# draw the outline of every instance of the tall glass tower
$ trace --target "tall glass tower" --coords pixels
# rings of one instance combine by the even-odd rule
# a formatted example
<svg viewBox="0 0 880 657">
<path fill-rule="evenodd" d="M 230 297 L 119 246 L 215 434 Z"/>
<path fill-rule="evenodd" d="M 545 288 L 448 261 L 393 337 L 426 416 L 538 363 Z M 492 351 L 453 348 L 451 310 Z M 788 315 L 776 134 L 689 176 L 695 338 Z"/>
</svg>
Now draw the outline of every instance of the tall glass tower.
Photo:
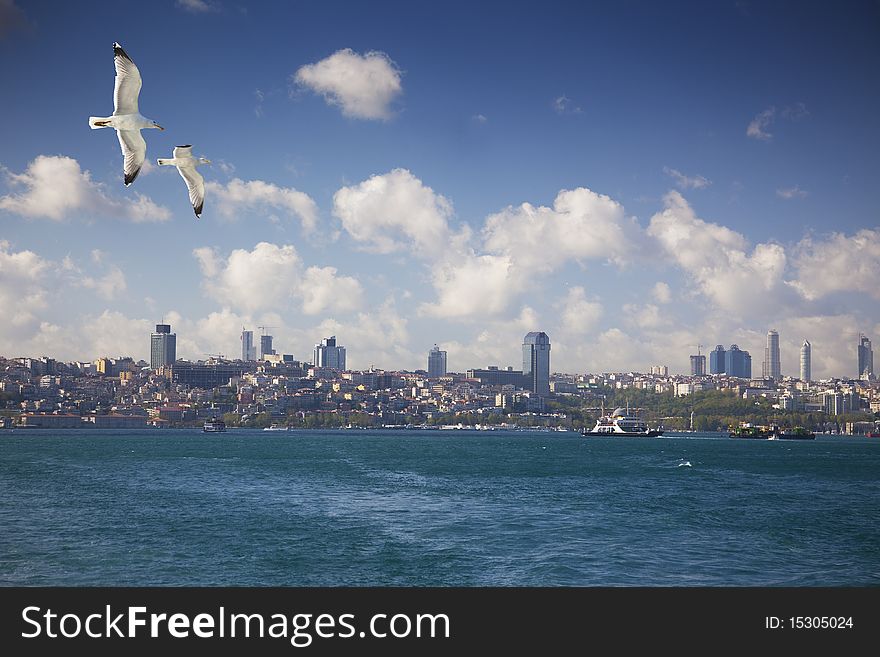
<svg viewBox="0 0 880 657">
<path fill-rule="evenodd" d="M 762 376 L 766 379 L 771 379 L 775 381 L 781 380 L 781 366 L 779 340 L 779 334 L 775 329 L 771 329 L 767 335 L 767 344 L 765 349 L 765 353 Z"/>
<path fill-rule="evenodd" d="M 253 331 L 243 329 L 241 334 L 242 348 L 242 360 L 247 362 L 256 360 L 256 349 L 253 342 Z"/>
<path fill-rule="evenodd" d="M 427 369 L 429 378 L 437 378 L 445 375 L 447 371 L 447 352 L 444 350 L 440 350 L 436 343 L 433 348 L 429 351 L 428 358 Z"/>
<path fill-rule="evenodd" d="M 800 377 L 801 381 L 808 382 L 811 380 L 811 345 L 809 341 L 805 339 L 800 352 Z"/>
<path fill-rule="evenodd" d="M 710 374 L 721 374 L 727 372 L 726 353 L 724 347 L 721 345 L 717 345 L 715 349 L 710 354 L 710 368 L 709 370 Z"/>
<path fill-rule="evenodd" d="M 868 337 L 861 333 L 859 334 L 858 355 L 858 374 L 859 378 L 869 379 L 873 377 L 873 358 L 872 343 Z"/>
<path fill-rule="evenodd" d="M 262 335 L 260 341 L 260 360 L 264 359 L 268 355 L 275 355 L 275 351 L 272 346 L 273 340 L 273 336 L 269 335 Z"/>
<path fill-rule="evenodd" d="M 337 346 L 336 341 L 336 335 L 322 340 L 320 344 L 316 345 L 314 349 L 314 366 L 340 370 L 346 370 L 346 351 L 345 347 Z"/>
<path fill-rule="evenodd" d="M 151 369 L 155 370 L 167 366 L 173 365 L 176 360 L 176 334 L 172 333 L 170 324 L 157 324 L 155 333 L 151 334 Z"/>
<path fill-rule="evenodd" d="M 550 372 L 550 343 L 549 336 L 543 332 L 529 332 L 524 338 L 522 347 L 523 353 L 523 377 L 529 382 L 528 388 L 540 396 L 549 396 L 550 392 L 549 382 Z"/>
<path fill-rule="evenodd" d="M 729 375 L 741 378 L 751 378 L 752 374 L 751 357 L 749 352 L 740 350 L 737 344 L 732 344 L 726 354 L 726 363 L 727 367 L 726 372 Z"/>
</svg>

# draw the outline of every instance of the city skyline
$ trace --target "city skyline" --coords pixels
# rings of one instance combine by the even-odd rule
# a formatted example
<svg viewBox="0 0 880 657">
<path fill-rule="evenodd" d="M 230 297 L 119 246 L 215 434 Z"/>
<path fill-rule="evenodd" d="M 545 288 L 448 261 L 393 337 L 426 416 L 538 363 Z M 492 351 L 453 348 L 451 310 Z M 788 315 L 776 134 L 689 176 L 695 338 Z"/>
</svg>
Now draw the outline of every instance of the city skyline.
<svg viewBox="0 0 880 657">
<path fill-rule="evenodd" d="M 79 360 L 126 355 L 149 360 L 145 338 L 161 320 L 176 329 L 176 356 L 197 360 L 210 353 L 240 353 L 243 327 L 272 326 L 270 349 L 306 360 L 321 336 L 339 335 L 348 348 L 350 368 L 421 369 L 429 346 L 441 343 L 453 369 L 520 364 L 522 335 L 539 328 L 553 337 L 553 362 L 566 371 L 643 371 L 658 363 L 684 374 L 697 344 L 735 344 L 761 359 L 769 326 L 778 329 L 781 374 L 798 374 L 804 337 L 811 343 L 811 376 L 816 379 L 853 376 L 856 336 L 880 334 L 880 241 L 873 188 L 878 172 L 880 90 L 872 83 L 880 54 L 873 30 L 880 8 L 848 4 L 828 11 L 815 6 L 679 3 L 664 8 L 508 3 L 503 11 L 450 2 L 439 15 L 397 3 L 239 6 L 220 0 L 208 3 L 165 3 L 143 15 L 137 2 L 118 2 L 113 16 L 89 16 L 75 6 L 10 1 L 0 39 L 0 79 L 8 102 L 0 129 L 0 303 L 10 319 L 0 327 L 0 354 Z M 143 74 L 141 109 L 167 129 L 146 133 L 148 163 L 130 189 L 122 187 L 119 146 L 110 131 L 89 131 L 86 118 L 112 107 L 112 42 L 120 41 Z M 176 172 L 154 164 L 184 142 L 214 162 L 201 168 L 208 188 L 202 219 L 195 220 Z M 199 44 L 187 57 L 197 76 L 180 67 L 178 51 L 154 48 L 156 32 L 182 43 L 198 32 Z"/>
<path fill-rule="evenodd" d="M 208 358 L 178 358 L 176 354 L 176 334 L 171 332 L 171 324 L 155 324 L 155 331 L 150 334 L 149 365 L 154 370 L 173 364 L 176 360 L 198 362 L 209 360 L 250 362 L 267 360 L 266 355 L 274 362 L 295 361 L 337 371 L 374 370 L 372 363 L 368 368 L 347 368 L 346 363 L 346 347 L 337 344 L 336 335 L 324 338 L 314 346 L 311 359 L 295 358 L 293 354 L 273 349 L 273 336 L 264 333 L 261 337 L 260 358 L 256 358 L 256 348 L 253 344 L 253 331 L 243 328 L 240 337 L 242 343 L 240 356 L 233 357 L 221 352 L 202 354 Z M 667 365 L 622 370 L 604 369 L 592 373 L 630 372 L 651 374 L 703 376 L 720 374 L 747 379 L 752 378 L 750 353 L 733 344 L 726 351 L 721 343 L 710 352 L 707 365 L 707 355 L 689 355 L 690 369 L 679 373 L 671 371 Z M 592 372 L 550 367 L 550 340 L 546 333 L 533 331 L 526 334 L 522 343 L 522 370 L 516 370 L 510 365 L 488 364 L 489 369 L 515 372 L 527 382 L 526 388 L 547 395 L 549 390 L 549 378 L 551 374 L 583 374 Z M 812 349 L 810 340 L 804 339 L 799 352 L 798 376 L 780 372 L 777 365 L 780 361 L 778 332 L 772 329 L 767 334 L 761 376 L 756 378 L 779 381 L 786 377 L 808 382 L 816 380 L 811 371 Z M 829 379 L 858 379 L 873 380 L 873 353 L 871 339 L 863 333 L 859 333 L 853 356 L 858 374 L 825 377 Z M 425 371 L 430 377 L 481 369 L 471 364 L 459 369 L 447 369 L 447 353 L 435 343 L 427 354 L 427 367 L 410 369 L 402 367 L 378 368 L 393 371 Z M 103 360 L 129 359 L 144 361 L 129 354 L 108 355 L 104 354 L 94 359 L 58 359 L 51 355 L 21 354 L 15 357 L 0 353 L 1 358 L 22 359 L 47 358 L 64 362 L 95 362 Z"/>
</svg>

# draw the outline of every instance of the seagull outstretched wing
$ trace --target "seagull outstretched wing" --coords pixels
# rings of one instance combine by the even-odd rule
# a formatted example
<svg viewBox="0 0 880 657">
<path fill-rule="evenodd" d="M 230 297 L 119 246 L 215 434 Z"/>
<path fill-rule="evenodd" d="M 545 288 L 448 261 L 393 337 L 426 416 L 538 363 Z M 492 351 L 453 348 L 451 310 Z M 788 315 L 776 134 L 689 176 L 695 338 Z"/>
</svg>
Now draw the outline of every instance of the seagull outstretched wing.
<svg viewBox="0 0 880 657">
<path fill-rule="evenodd" d="M 185 181 L 189 193 L 189 197 L 196 217 L 200 219 L 204 203 L 205 191 L 203 178 L 196 169 L 195 165 L 188 165 L 178 165 L 177 168 L 181 176 Z"/>
<path fill-rule="evenodd" d="M 146 151 L 146 144 L 139 130 L 116 130 L 124 159 L 123 167 L 124 175 L 124 183 L 127 187 L 135 180 L 144 162 Z"/>
<path fill-rule="evenodd" d="M 139 113 L 138 104 L 138 97 L 142 84 L 142 80 L 138 68 L 119 44 L 114 42 L 114 61 L 116 72 L 114 94 L 114 115 L 135 114 Z"/>
</svg>

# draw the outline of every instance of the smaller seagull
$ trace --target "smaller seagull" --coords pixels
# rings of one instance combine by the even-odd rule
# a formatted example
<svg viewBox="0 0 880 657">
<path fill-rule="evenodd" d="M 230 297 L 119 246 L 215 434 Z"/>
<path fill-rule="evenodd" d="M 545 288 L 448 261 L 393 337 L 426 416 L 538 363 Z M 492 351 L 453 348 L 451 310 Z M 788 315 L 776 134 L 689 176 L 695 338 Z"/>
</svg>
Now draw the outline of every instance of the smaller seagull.
<svg viewBox="0 0 880 657">
<path fill-rule="evenodd" d="M 123 168 L 125 186 L 129 186 L 135 179 L 140 171 L 146 154 L 146 144 L 140 132 L 141 129 L 150 128 L 165 129 L 155 122 L 141 115 L 138 108 L 138 97 L 143 82 L 139 70 L 118 42 L 113 42 L 113 49 L 116 74 L 114 92 L 114 111 L 111 117 L 89 117 L 89 126 L 93 129 L 111 127 L 116 130 L 122 153 L 124 157 Z"/>
<path fill-rule="evenodd" d="M 174 147 L 173 155 L 171 159 L 158 158 L 158 165 L 171 165 L 176 166 L 178 171 L 185 182 L 189 193 L 189 197 L 196 217 L 200 218 L 203 208 L 205 192 L 203 177 L 197 172 L 196 167 L 201 164 L 208 164 L 212 162 L 205 158 L 193 158 L 192 153 L 192 145 L 183 145 Z"/>
</svg>

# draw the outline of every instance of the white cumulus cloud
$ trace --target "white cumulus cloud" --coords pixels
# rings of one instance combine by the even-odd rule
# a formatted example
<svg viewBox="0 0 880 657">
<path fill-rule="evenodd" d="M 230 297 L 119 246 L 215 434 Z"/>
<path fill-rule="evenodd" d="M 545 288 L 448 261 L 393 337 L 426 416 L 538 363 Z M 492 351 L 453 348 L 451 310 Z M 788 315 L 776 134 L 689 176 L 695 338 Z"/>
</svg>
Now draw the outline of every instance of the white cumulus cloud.
<svg viewBox="0 0 880 657">
<path fill-rule="evenodd" d="M 622 264 L 630 260 L 639 243 L 637 226 L 625 216 L 623 207 L 608 196 L 599 194 L 586 188 L 559 191 L 552 208 L 524 203 L 519 206 L 507 208 L 488 217 L 483 230 L 484 246 L 489 253 L 508 256 L 516 265 L 530 272 L 550 272 L 570 260 L 600 259 Z"/>
<path fill-rule="evenodd" d="M 671 290 L 669 285 L 664 282 L 657 282 L 652 289 L 652 296 L 658 303 L 665 304 L 671 302 Z"/>
<path fill-rule="evenodd" d="M 364 293 L 360 283 L 357 279 L 347 276 L 338 276 L 336 267 L 313 267 L 306 268 L 296 296 L 302 297 L 302 311 L 308 315 L 315 315 L 326 311 L 333 312 L 349 312 L 361 307 Z"/>
<path fill-rule="evenodd" d="M 211 297 L 225 306 L 249 314 L 261 311 L 287 309 L 295 297 L 302 301 L 301 309 L 304 314 L 312 315 L 327 311 L 348 312 L 361 307 L 363 298 L 363 290 L 359 281 L 352 277 L 340 276 L 335 267 L 310 267 L 304 271 L 302 261 L 293 245 L 281 246 L 266 242 L 256 244 L 253 250 L 235 249 L 225 259 L 212 247 L 200 247 L 193 251 L 203 275 L 203 288 Z"/>
<path fill-rule="evenodd" d="M 4 317 L 4 330 L 0 328 L 0 334 L 8 335 L 10 338 L 21 337 L 34 329 L 38 324 L 38 314 L 47 307 L 47 292 L 45 288 L 45 278 L 51 269 L 51 264 L 31 250 L 13 251 L 9 241 L 0 240 L 0 308 Z"/>
<path fill-rule="evenodd" d="M 318 215 L 317 205 L 310 196 L 293 188 L 282 187 L 260 180 L 245 181 L 235 177 L 224 185 L 214 181 L 205 182 L 206 196 L 210 195 L 211 202 L 221 215 L 231 218 L 236 217 L 241 213 L 272 209 L 300 219 L 304 231 L 309 232 L 313 231 L 317 225 Z"/>
<path fill-rule="evenodd" d="M 432 280 L 438 299 L 432 303 L 425 303 L 420 306 L 420 314 L 441 318 L 454 319 L 475 319 L 496 315 L 505 311 L 512 300 L 521 291 L 514 278 L 512 263 L 508 256 L 485 255 L 470 255 L 457 256 L 436 264 L 432 272 Z"/>
<path fill-rule="evenodd" d="M 452 235 L 449 222 L 454 212 L 450 201 L 427 186 L 406 169 L 395 169 L 385 174 L 375 175 L 359 184 L 340 188 L 333 196 L 333 214 L 340 219 L 346 232 L 367 250 L 379 253 L 412 250 L 423 256 L 436 257 L 450 248 L 450 242 L 459 239 Z"/>
<path fill-rule="evenodd" d="M 880 229 L 863 229 L 850 236 L 840 233 L 834 233 L 823 240 L 805 239 L 798 245 L 794 259 L 797 276 L 792 284 L 807 300 L 814 300 L 836 292 L 863 292 L 880 301 Z"/>
<path fill-rule="evenodd" d="M 395 63 L 385 53 L 374 51 L 361 55 L 347 47 L 316 63 L 302 66 L 293 76 L 296 83 L 324 96 L 327 102 L 340 107 L 344 115 L 362 119 L 389 119 L 392 115 L 391 104 L 402 91 L 401 74 Z"/>
<path fill-rule="evenodd" d="M 563 331 L 576 335 L 588 333 L 597 325 L 603 314 L 603 305 L 597 300 L 587 298 L 586 293 L 583 287 L 577 286 L 569 289 L 567 295 L 556 305 L 561 311 L 561 327 Z"/>
<path fill-rule="evenodd" d="M 15 173 L 3 168 L 11 188 L 21 191 L 0 197 L 0 209 L 29 218 L 42 218 L 58 221 L 64 220 L 75 214 L 96 214 L 107 217 L 127 219 L 136 222 L 166 221 L 171 218 L 171 211 L 135 191 L 133 200 L 110 197 L 102 184 L 92 181 L 90 172 L 82 170 L 78 162 L 71 157 L 39 155 L 31 162 L 23 173 Z"/>
<path fill-rule="evenodd" d="M 120 268 L 116 266 L 111 266 L 105 274 L 96 277 L 90 276 L 85 276 L 78 281 L 79 285 L 85 288 L 93 290 L 102 298 L 106 300 L 112 300 L 127 290 L 127 283 L 124 274 Z"/>
<path fill-rule="evenodd" d="M 777 308 L 786 297 L 787 287 L 782 280 L 786 265 L 786 253 L 779 244 L 757 244 L 751 253 L 747 253 L 747 242 L 743 236 L 725 227 L 701 220 L 687 202 L 678 192 L 668 192 L 664 200 L 666 208 L 652 217 L 647 233 L 657 240 L 668 256 L 690 275 L 702 293 L 726 311 L 744 314 L 749 309 Z"/>
<path fill-rule="evenodd" d="M 300 259 L 294 247 L 290 245 L 281 246 L 261 241 L 250 251 L 243 249 L 234 249 L 224 261 L 213 249 L 206 247 L 195 249 L 193 253 L 198 261 L 204 277 L 203 286 L 207 293 L 218 302 L 246 312 L 253 312 L 279 305 L 286 305 L 299 278 L 300 268 Z"/>
</svg>

